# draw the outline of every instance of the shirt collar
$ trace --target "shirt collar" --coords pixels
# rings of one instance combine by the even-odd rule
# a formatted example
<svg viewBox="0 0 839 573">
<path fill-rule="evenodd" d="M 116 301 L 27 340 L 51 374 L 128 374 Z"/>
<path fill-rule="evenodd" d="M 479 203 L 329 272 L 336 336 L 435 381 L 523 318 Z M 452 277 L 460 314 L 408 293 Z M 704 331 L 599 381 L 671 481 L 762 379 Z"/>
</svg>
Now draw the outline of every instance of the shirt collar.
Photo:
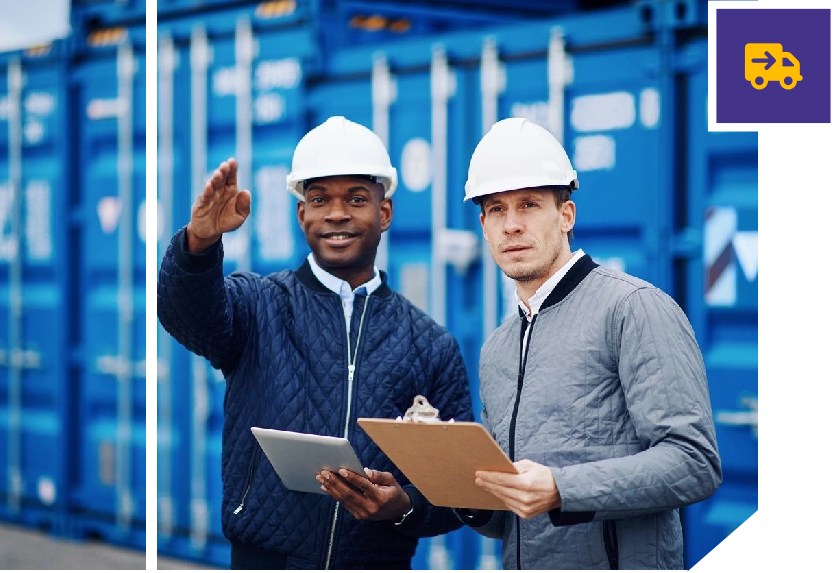
<svg viewBox="0 0 839 573">
<path fill-rule="evenodd" d="M 339 295 L 346 295 L 358 291 L 365 287 L 368 294 L 372 294 L 382 283 L 381 277 L 378 268 L 374 266 L 373 271 L 373 278 L 354 290 L 351 287 L 348 282 L 341 279 L 329 273 L 321 268 L 316 262 L 312 252 L 307 258 L 313 273 L 318 280 L 329 290 Z"/>
<path fill-rule="evenodd" d="M 566 263 L 538 288 L 536 292 L 529 298 L 528 302 L 530 309 L 523 303 L 518 294 L 517 289 L 515 292 L 516 301 L 529 320 L 538 313 L 542 305 L 550 294 L 575 263 L 586 254 L 579 248 Z"/>
</svg>

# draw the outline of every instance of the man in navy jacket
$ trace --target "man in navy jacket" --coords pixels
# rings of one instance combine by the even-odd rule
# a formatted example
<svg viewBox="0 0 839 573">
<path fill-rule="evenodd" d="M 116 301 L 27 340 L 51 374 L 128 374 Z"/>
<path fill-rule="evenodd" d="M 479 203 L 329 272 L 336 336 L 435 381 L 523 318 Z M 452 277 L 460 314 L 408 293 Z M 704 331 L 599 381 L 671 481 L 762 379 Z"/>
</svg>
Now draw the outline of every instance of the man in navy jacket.
<svg viewBox="0 0 839 573">
<path fill-rule="evenodd" d="M 237 187 L 237 165 L 233 158 L 220 164 L 193 206 L 190 223 L 175 234 L 162 262 L 158 286 L 158 313 L 162 326 L 189 350 L 203 356 L 224 373 L 226 384 L 222 454 L 223 501 L 222 530 L 231 543 L 231 567 L 240 569 L 329 568 L 408 569 L 419 538 L 455 530 L 461 525 L 450 509 L 434 507 L 415 489 L 354 421 L 359 417 L 393 418 L 405 412 L 417 394 L 423 394 L 444 419 L 473 420 L 466 372 L 455 339 L 443 328 L 387 285 L 386 276 L 373 265 L 381 235 L 390 225 L 393 211 L 391 196 L 396 186 L 396 172 L 381 141 L 367 128 L 335 116 L 306 134 L 295 150 L 287 188 L 299 199 L 297 216 L 312 252 L 299 268 L 263 276 L 239 272 L 223 277 L 221 235 L 239 228 L 250 214 L 250 193 Z M 325 472 L 316 476 L 327 496 L 286 490 L 249 430 L 253 426 L 348 438 L 367 470 L 363 476 L 341 470 L 341 475 Z"/>
</svg>

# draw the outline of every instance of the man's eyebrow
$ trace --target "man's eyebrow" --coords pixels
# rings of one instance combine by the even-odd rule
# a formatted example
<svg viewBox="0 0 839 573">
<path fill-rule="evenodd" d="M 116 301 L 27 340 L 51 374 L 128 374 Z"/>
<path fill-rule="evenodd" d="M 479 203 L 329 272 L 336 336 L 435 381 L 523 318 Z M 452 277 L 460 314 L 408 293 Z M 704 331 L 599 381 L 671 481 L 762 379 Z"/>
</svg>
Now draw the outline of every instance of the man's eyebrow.
<svg viewBox="0 0 839 573">
<path fill-rule="evenodd" d="M 354 185 L 345 190 L 346 192 L 351 193 L 362 191 L 372 194 L 372 191 L 363 185 Z M 317 183 L 314 183 L 307 186 L 306 191 L 307 192 L 314 190 L 321 191 L 326 191 L 327 189 L 325 185 Z"/>
</svg>

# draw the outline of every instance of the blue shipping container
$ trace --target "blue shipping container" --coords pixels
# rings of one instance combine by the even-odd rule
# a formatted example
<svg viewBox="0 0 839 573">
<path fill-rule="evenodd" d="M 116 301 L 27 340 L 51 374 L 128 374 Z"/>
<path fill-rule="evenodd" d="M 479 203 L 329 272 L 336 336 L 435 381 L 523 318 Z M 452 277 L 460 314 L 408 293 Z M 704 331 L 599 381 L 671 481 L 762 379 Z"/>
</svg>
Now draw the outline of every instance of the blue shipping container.
<svg viewBox="0 0 839 573">
<path fill-rule="evenodd" d="M 116 42 L 90 42 L 83 61 L 74 68 L 74 112 L 79 121 L 77 155 L 73 160 L 82 167 L 79 172 L 79 229 L 73 238 L 82 254 L 79 260 L 81 292 L 81 370 L 79 400 L 81 470 L 73 495 L 73 519 L 79 529 L 100 535 L 113 542 L 143 547 L 145 539 L 145 90 L 145 79 L 143 29 L 120 29 Z"/>
<path fill-rule="evenodd" d="M 70 273 L 68 265 L 67 222 L 70 200 L 69 183 L 66 177 L 68 145 L 65 135 L 67 111 L 65 44 L 58 42 L 53 45 L 24 52 L 0 54 L 0 234 L 0 428 L 0 467 L 5 468 L 0 484 L 0 518 L 57 532 L 65 531 L 74 461 L 72 435 L 67 428 L 73 417 L 69 357 L 72 315 L 68 304 Z"/>
<path fill-rule="evenodd" d="M 144 29 L 115 26 L 104 29 L 77 28 L 67 40 L 17 53 L 0 55 L 0 214 L 3 218 L 0 260 L 3 368 L 0 378 L 0 465 L 4 466 L 0 518 L 71 537 L 93 537 L 138 548 L 145 546 L 145 222 L 145 174 Z"/>
<path fill-rule="evenodd" d="M 756 510 L 756 465 L 757 294 L 756 240 L 757 134 L 708 134 L 707 129 L 707 45 L 704 2 L 643 2 L 631 7 L 572 14 L 551 20 L 417 37 L 325 50 L 306 23 L 271 32 L 249 12 L 233 27 L 205 26 L 201 15 L 163 23 L 161 35 L 176 54 L 165 97 L 162 86 L 159 109 L 172 108 L 167 117 L 192 118 L 166 126 L 161 110 L 161 190 L 169 189 L 164 208 L 173 217 L 161 240 L 161 248 L 188 218 L 190 200 L 219 161 L 232 155 L 240 159 L 242 186 L 254 191 L 254 210 L 246 227 L 225 239 L 226 271 L 247 268 L 263 273 L 297 266 L 309 250 L 294 218 L 296 200 L 283 190 L 291 154 L 301 135 L 330 115 L 343 115 L 375 130 L 388 147 L 401 179 L 394 200 L 394 221 L 380 249 L 378 265 L 387 271 L 392 285 L 455 334 L 467 364 L 478 414 L 477 367 L 482 340 L 513 310 L 511 283 L 498 272 L 481 238 L 477 207 L 461 203 L 469 158 L 481 135 L 499 118 L 522 115 L 545 126 L 563 141 L 581 178 L 574 243 L 601 262 L 653 282 L 674 297 L 686 311 L 705 355 L 726 481 L 715 496 L 685 510 L 686 566 L 690 567 Z M 226 566 L 229 550 L 220 535 L 218 457 L 224 388 L 221 377 L 170 339 L 160 344 L 169 375 L 158 382 L 169 413 L 159 421 L 168 448 L 159 450 L 159 479 L 169 490 L 160 494 L 171 509 L 167 536 L 159 541 L 160 552 Z M 499 545 L 465 529 L 446 536 L 422 540 L 413 564 L 417 568 L 500 568 Z M 237 68 L 251 83 L 245 88 L 223 88 Z"/>
</svg>

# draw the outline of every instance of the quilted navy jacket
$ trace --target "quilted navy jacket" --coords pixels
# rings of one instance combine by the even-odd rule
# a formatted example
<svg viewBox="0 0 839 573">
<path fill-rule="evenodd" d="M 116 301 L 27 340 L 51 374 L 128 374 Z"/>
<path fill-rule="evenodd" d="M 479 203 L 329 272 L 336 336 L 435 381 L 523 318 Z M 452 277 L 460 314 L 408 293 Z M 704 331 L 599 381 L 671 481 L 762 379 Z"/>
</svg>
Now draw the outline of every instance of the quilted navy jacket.
<svg viewBox="0 0 839 573">
<path fill-rule="evenodd" d="M 425 395 L 443 419 L 473 420 L 467 377 L 455 338 L 385 283 L 370 295 L 356 295 L 348 338 L 340 297 L 318 282 L 306 261 L 297 271 L 285 271 L 263 276 L 236 272 L 225 278 L 222 272 L 223 249 L 220 242 L 201 255 L 188 254 L 185 250 L 183 228 L 173 238 L 161 265 L 158 286 L 158 313 L 162 326 L 188 349 L 204 357 L 224 373 L 226 384 L 222 454 L 222 532 L 235 545 L 274 551 L 288 556 L 288 568 L 359 568 L 381 563 L 410 560 L 420 537 L 445 533 L 461 526 L 451 509 L 432 507 L 412 485 L 405 488 L 414 502 L 414 511 L 402 525 L 355 519 L 342 507 L 333 519 L 337 503 L 329 496 L 286 491 L 249 429 L 253 426 L 341 437 L 348 423 L 348 438 L 364 466 L 393 473 L 404 488 L 408 481 L 354 421 L 359 417 L 395 418 L 405 412 L 417 394 Z M 348 364 L 358 344 L 353 383 L 349 385 Z"/>
</svg>

